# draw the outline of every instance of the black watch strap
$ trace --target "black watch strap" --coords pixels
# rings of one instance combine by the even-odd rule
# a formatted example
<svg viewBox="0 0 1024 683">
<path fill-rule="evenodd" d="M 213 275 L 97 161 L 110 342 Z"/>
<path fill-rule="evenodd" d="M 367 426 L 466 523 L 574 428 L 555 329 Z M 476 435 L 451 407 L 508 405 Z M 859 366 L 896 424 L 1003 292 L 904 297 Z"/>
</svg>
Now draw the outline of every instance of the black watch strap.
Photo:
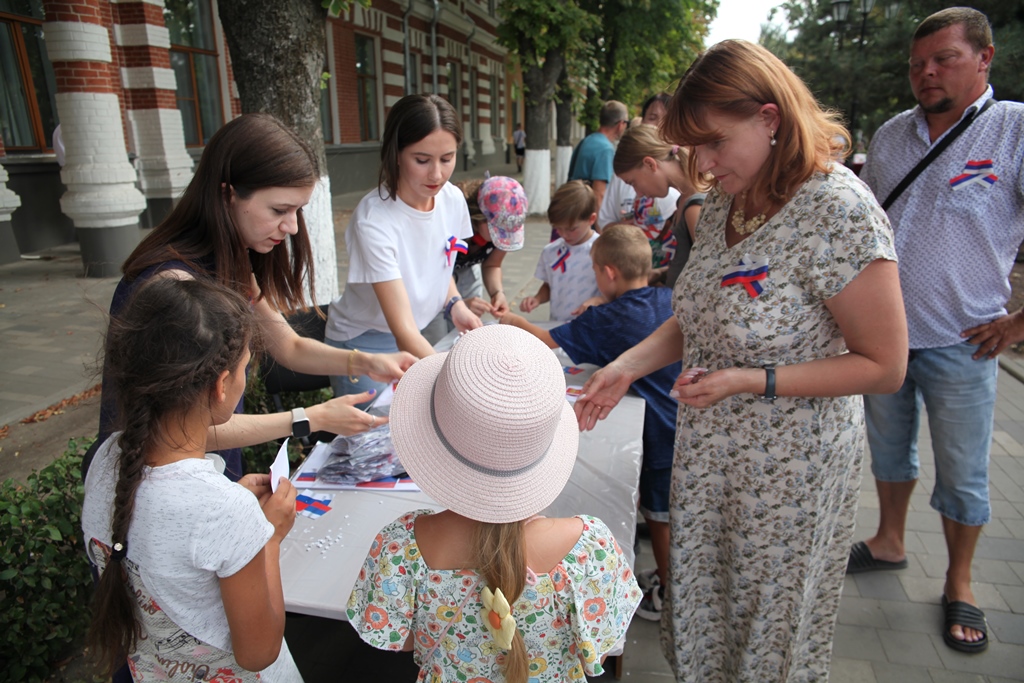
<svg viewBox="0 0 1024 683">
<path fill-rule="evenodd" d="M 769 403 L 773 403 L 777 397 L 776 392 L 776 375 L 774 366 L 766 366 L 764 369 L 766 373 L 765 393 L 759 398 L 764 402 Z"/>
</svg>

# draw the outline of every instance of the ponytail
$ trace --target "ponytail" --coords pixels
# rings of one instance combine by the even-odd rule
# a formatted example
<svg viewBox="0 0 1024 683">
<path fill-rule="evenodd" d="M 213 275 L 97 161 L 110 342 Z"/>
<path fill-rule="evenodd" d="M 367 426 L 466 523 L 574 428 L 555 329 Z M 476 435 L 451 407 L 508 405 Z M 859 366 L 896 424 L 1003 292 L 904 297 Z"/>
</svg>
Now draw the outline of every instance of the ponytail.
<svg viewBox="0 0 1024 683">
<path fill-rule="evenodd" d="M 478 523 L 474 546 L 477 550 L 477 570 L 481 578 L 481 583 L 493 591 L 500 589 L 509 605 L 514 605 L 526 586 L 527 568 L 524 527 L 523 521 L 499 524 Z M 527 683 L 529 671 L 529 658 L 521 632 L 517 628 L 503 662 L 503 672 L 507 683 Z"/>
</svg>

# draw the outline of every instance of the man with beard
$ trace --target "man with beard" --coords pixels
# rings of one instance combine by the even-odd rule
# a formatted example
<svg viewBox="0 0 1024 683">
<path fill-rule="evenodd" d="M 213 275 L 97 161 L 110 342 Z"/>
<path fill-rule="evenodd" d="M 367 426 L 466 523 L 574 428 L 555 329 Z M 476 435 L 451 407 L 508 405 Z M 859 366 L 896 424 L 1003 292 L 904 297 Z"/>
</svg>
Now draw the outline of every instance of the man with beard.
<svg viewBox="0 0 1024 683">
<path fill-rule="evenodd" d="M 988 648 L 987 624 L 971 590 L 971 561 L 983 525 L 989 521 L 988 465 L 997 387 L 997 354 L 1024 337 L 1024 311 L 1007 314 L 1005 304 L 1010 294 L 1009 275 L 1024 234 L 1024 104 L 994 101 L 987 75 L 995 52 L 988 18 L 974 9 L 955 7 L 931 15 L 918 26 L 910 47 L 909 78 L 918 106 L 891 118 L 873 137 L 862 176 L 886 208 L 893 226 L 909 332 L 910 361 L 904 385 L 897 394 L 865 397 L 868 435 L 880 505 L 878 534 L 853 546 L 847 570 L 848 574 L 907 567 L 904 533 L 910 498 L 918 477 L 917 441 L 922 405 L 927 409 L 936 469 L 936 480 L 930 503 L 941 515 L 949 558 L 942 602 L 945 618 L 943 637 L 949 648 L 976 654 Z M 891 203 L 885 200 L 929 151 L 960 126 L 960 134 Z M 966 129 L 959 124 L 971 117 Z"/>
</svg>

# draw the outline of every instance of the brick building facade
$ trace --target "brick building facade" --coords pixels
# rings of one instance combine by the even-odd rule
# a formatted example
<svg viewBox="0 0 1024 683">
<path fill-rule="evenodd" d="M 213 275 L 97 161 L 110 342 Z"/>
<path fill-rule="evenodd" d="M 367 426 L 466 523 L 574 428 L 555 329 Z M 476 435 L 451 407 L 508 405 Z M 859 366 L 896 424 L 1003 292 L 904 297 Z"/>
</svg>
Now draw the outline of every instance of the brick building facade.
<svg viewBox="0 0 1024 683">
<path fill-rule="evenodd" d="M 193 164 L 212 133 L 241 110 L 215 0 L 0 0 L 0 46 L 2 85 L 0 113 L 0 262 L 78 239 L 88 275 L 111 275 L 138 240 L 138 229 L 159 223 L 191 178 Z M 388 109 L 407 92 L 435 92 L 450 99 L 462 118 L 466 134 L 460 169 L 504 163 L 514 123 L 522 120 L 521 104 L 513 101 L 506 50 L 497 44 L 496 0 L 375 0 L 369 9 L 356 4 L 341 16 L 326 20 L 328 85 L 322 92 L 321 113 L 332 192 L 339 193 L 365 189 L 377 175 L 380 136 Z"/>
</svg>

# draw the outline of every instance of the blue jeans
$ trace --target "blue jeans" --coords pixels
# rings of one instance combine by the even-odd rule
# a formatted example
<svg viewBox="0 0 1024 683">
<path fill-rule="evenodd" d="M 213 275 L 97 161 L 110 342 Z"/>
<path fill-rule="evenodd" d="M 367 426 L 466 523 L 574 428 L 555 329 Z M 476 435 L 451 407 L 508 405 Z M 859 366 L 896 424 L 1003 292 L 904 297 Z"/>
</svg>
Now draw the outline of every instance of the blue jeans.
<svg viewBox="0 0 1024 683">
<path fill-rule="evenodd" d="M 370 330 L 358 336 L 346 341 L 336 341 L 328 338 L 324 340 L 327 345 L 337 348 L 360 351 L 366 353 L 394 353 L 398 351 L 397 342 L 392 334 L 374 330 Z M 335 397 L 347 395 L 357 394 L 374 389 L 378 392 L 387 386 L 388 382 L 375 382 L 367 376 L 360 376 L 355 383 L 347 376 L 338 376 L 332 375 L 330 378 Z M 358 408 L 365 408 L 369 403 L 358 404 Z"/>
<path fill-rule="evenodd" d="M 885 482 L 904 482 L 916 480 L 919 474 L 918 437 L 922 407 L 927 410 L 936 470 L 936 480 L 930 503 L 944 517 L 967 526 L 981 526 L 988 522 L 991 514 L 988 485 L 988 469 L 997 387 L 998 360 L 973 360 L 971 355 L 978 350 L 978 346 L 962 343 L 954 346 L 912 351 L 904 384 L 896 394 L 865 396 L 865 414 L 872 461 L 872 472 L 877 480 Z"/>
</svg>

